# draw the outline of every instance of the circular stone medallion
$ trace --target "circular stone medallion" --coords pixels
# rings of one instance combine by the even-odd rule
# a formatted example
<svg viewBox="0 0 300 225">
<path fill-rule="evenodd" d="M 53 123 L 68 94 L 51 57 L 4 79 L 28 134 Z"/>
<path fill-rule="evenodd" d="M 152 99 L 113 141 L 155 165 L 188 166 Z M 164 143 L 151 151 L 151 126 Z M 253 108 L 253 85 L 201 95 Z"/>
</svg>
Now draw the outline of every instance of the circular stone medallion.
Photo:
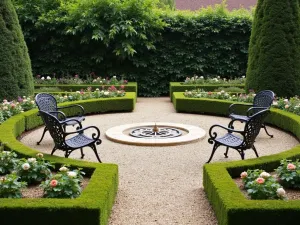
<svg viewBox="0 0 300 225">
<path fill-rule="evenodd" d="M 206 133 L 202 128 L 196 126 L 183 124 L 172 123 L 156 122 L 158 123 L 152 122 L 147 122 L 144 123 L 129 124 L 118 126 L 111 128 L 106 131 L 106 137 L 110 140 L 121 143 L 135 145 L 159 146 L 174 145 L 178 145 L 187 143 L 202 139 L 205 137 Z M 167 128 L 170 132 L 175 131 L 179 134 L 180 131 L 181 135 L 174 136 L 173 134 L 171 138 L 166 137 L 162 138 L 155 135 L 150 136 L 146 135 L 143 138 L 144 132 L 141 136 L 137 133 L 141 131 L 148 130 L 146 133 L 153 133 L 153 129 L 156 123 L 157 133 L 159 132 L 164 133 Z M 133 132 L 136 136 L 131 136 Z"/>
</svg>

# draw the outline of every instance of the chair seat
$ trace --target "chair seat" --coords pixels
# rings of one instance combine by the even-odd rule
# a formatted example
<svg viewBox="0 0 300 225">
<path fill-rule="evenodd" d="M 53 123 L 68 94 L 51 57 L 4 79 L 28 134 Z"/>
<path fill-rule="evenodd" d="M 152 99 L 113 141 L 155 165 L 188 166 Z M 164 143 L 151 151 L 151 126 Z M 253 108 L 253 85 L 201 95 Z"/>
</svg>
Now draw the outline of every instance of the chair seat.
<svg viewBox="0 0 300 225">
<path fill-rule="evenodd" d="M 245 121 L 245 122 L 249 121 L 250 117 L 243 115 L 234 114 L 230 114 L 229 117 L 233 120 Z"/>
<path fill-rule="evenodd" d="M 95 142 L 96 141 L 88 137 L 83 134 L 79 134 L 71 138 L 66 140 L 66 144 L 72 148 L 79 148 L 84 147 L 90 144 Z"/>
<path fill-rule="evenodd" d="M 236 147 L 241 145 L 243 141 L 244 140 L 230 133 L 228 133 L 223 136 L 219 138 L 216 138 L 215 141 L 223 145 L 225 145 L 231 147 Z"/>
<path fill-rule="evenodd" d="M 79 121 L 80 122 L 81 122 L 86 118 L 82 117 L 69 117 L 66 119 L 74 119 Z M 75 125 L 79 124 L 75 121 L 70 121 L 65 123 L 67 124 L 65 125 Z"/>
</svg>

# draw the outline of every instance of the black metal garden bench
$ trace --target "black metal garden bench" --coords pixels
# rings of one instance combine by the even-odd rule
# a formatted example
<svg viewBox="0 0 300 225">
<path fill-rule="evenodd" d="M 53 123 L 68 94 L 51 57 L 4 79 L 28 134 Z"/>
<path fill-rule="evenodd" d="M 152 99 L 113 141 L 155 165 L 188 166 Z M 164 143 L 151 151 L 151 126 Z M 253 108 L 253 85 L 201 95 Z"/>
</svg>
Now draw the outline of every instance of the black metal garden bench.
<svg viewBox="0 0 300 225">
<path fill-rule="evenodd" d="M 229 110 L 229 117 L 231 118 L 231 122 L 229 123 L 228 127 L 234 129 L 233 123 L 236 121 L 245 122 L 249 121 L 252 115 L 262 110 L 270 108 L 273 102 L 275 95 L 273 91 L 267 90 L 266 90 L 258 92 L 254 98 L 253 103 L 252 105 L 247 104 L 243 104 L 237 103 L 230 105 Z M 241 115 L 237 113 L 236 114 L 236 110 L 237 106 L 247 107 L 248 109 L 246 113 L 246 115 Z M 273 138 L 273 135 L 269 134 L 266 128 L 266 126 L 263 122 L 262 126 L 269 137 Z"/>
<path fill-rule="evenodd" d="M 95 126 L 90 126 L 83 128 L 79 120 L 73 119 L 67 119 L 62 121 L 58 120 L 57 115 L 62 112 L 49 112 L 41 111 L 39 112 L 53 140 L 55 145 L 51 153 L 52 156 L 57 149 L 64 151 L 66 159 L 75 149 L 80 149 L 81 153 L 81 158 L 84 158 L 83 147 L 90 147 L 94 152 L 96 156 L 98 161 L 101 162 L 100 158 L 97 152 L 96 145 L 101 144 L 100 134 L 100 130 Z M 77 130 L 73 132 L 66 132 L 65 128 L 66 124 L 71 123 L 78 125 Z M 88 130 L 94 130 L 94 133 L 90 136 L 85 135 L 84 132 Z"/>
<path fill-rule="evenodd" d="M 49 112 L 56 112 L 63 109 L 72 108 L 77 108 L 78 114 L 78 115 L 74 117 L 66 117 L 66 116 L 63 112 L 55 113 L 51 114 L 53 115 L 61 121 L 67 120 L 68 119 L 72 119 L 64 123 L 64 128 L 67 126 L 73 126 L 77 124 L 73 119 L 80 122 L 81 123 L 84 119 L 85 121 L 84 114 L 84 108 L 81 106 L 77 104 L 69 105 L 70 106 L 59 107 L 57 106 L 57 102 L 54 96 L 51 95 L 46 93 L 38 93 L 35 98 L 35 102 L 37 105 L 40 111 Z M 43 139 L 45 134 L 47 130 L 48 130 L 46 125 L 45 127 L 41 138 L 37 143 L 37 145 L 39 145 Z"/>
<path fill-rule="evenodd" d="M 262 125 L 265 119 L 269 112 L 269 109 L 264 109 L 249 117 L 249 119 L 245 125 L 244 130 L 236 130 L 220 125 L 214 125 L 210 128 L 209 133 L 210 136 L 208 140 L 209 144 L 214 144 L 212 152 L 210 157 L 207 163 L 209 163 L 212 159 L 214 154 L 218 147 L 222 146 L 226 146 L 226 151 L 224 154 L 227 159 L 228 153 L 229 148 L 235 149 L 240 155 L 243 161 L 245 155 L 244 151 L 248 149 L 253 149 L 257 157 L 259 157 L 256 149 L 254 145 L 255 140 L 260 131 Z M 225 135 L 218 137 L 218 133 L 212 130 L 218 127 L 228 132 Z"/>
</svg>

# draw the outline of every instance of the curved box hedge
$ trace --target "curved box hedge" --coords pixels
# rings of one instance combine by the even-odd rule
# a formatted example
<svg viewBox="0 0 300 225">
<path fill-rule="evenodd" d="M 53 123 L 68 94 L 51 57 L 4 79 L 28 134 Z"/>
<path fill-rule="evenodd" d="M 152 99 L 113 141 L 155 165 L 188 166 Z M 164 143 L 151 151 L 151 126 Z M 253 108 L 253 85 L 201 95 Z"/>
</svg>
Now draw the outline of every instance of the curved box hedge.
<svg viewBox="0 0 300 225">
<path fill-rule="evenodd" d="M 272 171 L 279 166 L 280 160 L 285 158 L 292 159 L 300 158 L 300 145 L 297 146 L 278 154 L 251 159 L 221 163 L 204 164 L 203 181 L 204 189 L 217 217 L 219 225 L 254 225 L 252 224 L 261 225 L 271 224 L 278 225 L 291 224 L 300 220 L 300 200 L 291 200 L 287 201 L 277 200 L 250 200 L 245 198 L 235 183 L 232 178 L 239 176 L 243 170 L 259 168 L 268 171 Z M 183 93 L 173 93 L 174 103 L 175 109 L 179 112 L 204 113 L 224 116 L 228 115 L 228 107 L 232 102 L 222 100 L 185 98 Z M 293 134 L 299 139 L 300 137 L 300 116 L 291 113 L 276 109 L 271 109 L 271 112 L 267 119 L 268 123 L 273 125 Z"/>
<path fill-rule="evenodd" d="M 214 90 L 219 88 L 220 87 L 237 87 L 243 89 L 244 89 L 245 85 L 244 84 L 240 85 L 236 84 L 215 84 L 217 85 L 209 84 L 188 84 L 190 85 L 185 84 L 182 82 L 170 82 L 169 90 L 171 101 L 172 101 L 174 91 L 175 92 L 185 92 L 185 90 L 203 89 L 205 91 L 214 91 Z"/>
<path fill-rule="evenodd" d="M 40 88 L 46 88 L 44 87 L 51 88 L 58 88 L 62 90 L 62 92 L 70 92 L 79 91 L 83 89 L 85 90 L 89 87 L 91 87 L 94 89 L 98 88 L 105 87 L 105 89 L 110 87 L 113 85 L 106 85 L 96 84 L 98 85 L 92 84 L 81 84 L 77 85 L 59 84 L 52 85 L 44 84 L 35 84 L 34 86 L 36 94 Z M 137 87 L 138 87 L 136 82 L 129 82 L 125 85 L 124 86 L 124 90 L 127 92 L 133 92 L 137 93 L 138 89 Z M 115 87 L 119 89 L 121 85 L 114 85 Z"/>
<path fill-rule="evenodd" d="M 0 209 L 1 225 L 21 224 L 24 225 L 38 225 L 42 223 L 43 225 L 64 224 L 80 225 L 85 224 L 94 225 L 107 224 L 117 191 L 118 183 L 118 169 L 117 165 L 111 164 L 103 164 L 65 158 L 45 154 L 45 159 L 54 163 L 57 170 L 63 164 L 68 164 L 72 167 L 81 167 L 87 175 L 91 176 L 89 183 L 78 198 L 74 199 L 49 199 L 45 198 L 39 199 L 10 199 L 0 198 Z M 27 112 L 14 116 L 3 123 L 0 127 L 0 141 L 4 146 L 4 150 L 11 150 L 17 152 L 19 156 L 30 157 L 35 157 L 38 151 L 22 144 L 15 138 L 27 130 L 32 129 L 42 124 L 41 120 L 37 115 L 37 108 Z M 131 111 L 134 109 L 136 94 L 127 92 L 125 97 L 101 99 L 97 99 L 82 101 L 65 103 L 60 105 L 67 105 L 76 103 L 82 105 L 85 109 L 86 113 L 94 113 L 116 111 Z M 72 114 L 72 110 L 66 113 Z M 101 145 L 99 149 L 101 155 Z"/>
</svg>

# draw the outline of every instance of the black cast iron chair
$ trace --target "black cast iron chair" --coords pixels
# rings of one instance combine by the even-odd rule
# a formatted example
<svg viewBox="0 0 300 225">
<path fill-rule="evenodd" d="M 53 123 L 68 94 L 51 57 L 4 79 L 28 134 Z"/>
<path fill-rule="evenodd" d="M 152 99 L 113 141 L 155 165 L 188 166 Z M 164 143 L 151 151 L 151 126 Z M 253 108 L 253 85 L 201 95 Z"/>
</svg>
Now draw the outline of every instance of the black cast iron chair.
<svg viewBox="0 0 300 225">
<path fill-rule="evenodd" d="M 219 146 L 226 146 L 226 151 L 224 154 L 226 159 L 228 156 L 228 152 L 229 148 L 235 149 L 240 155 L 243 161 L 245 156 L 244 151 L 248 149 L 253 149 L 257 157 L 259 157 L 256 149 L 254 145 L 255 140 L 260 130 L 262 125 L 265 118 L 269 112 L 269 109 L 266 109 L 259 112 L 248 118 L 250 118 L 246 123 L 243 131 L 241 130 L 236 130 L 220 125 L 214 125 L 210 128 L 209 133 L 210 137 L 207 141 L 211 144 L 214 144 L 212 152 L 210 157 L 207 163 L 211 161 L 215 152 Z M 217 133 L 212 131 L 216 127 L 218 127 L 226 130 L 227 132 L 226 134 L 220 137 L 217 137 Z M 235 135 L 235 133 L 239 135 Z"/>
<path fill-rule="evenodd" d="M 65 127 L 71 125 L 73 126 L 77 124 L 73 119 L 80 122 L 80 123 L 85 120 L 84 115 L 84 110 L 82 106 L 75 104 L 63 107 L 57 107 L 57 102 L 55 98 L 51 95 L 46 93 L 38 93 L 35 98 L 35 102 L 37 105 L 40 111 L 51 112 L 53 113 L 51 114 L 55 116 L 61 121 L 63 121 L 67 119 L 71 119 L 73 120 L 69 120 L 64 124 L 64 129 L 66 128 Z M 63 112 L 55 113 L 53 112 L 56 112 L 62 109 L 66 109 L 67 108 L 77 108 L 78 112 L 78 115 L 74 117 L 66 117 L 66 116 Z M 46 125 L 45 127 L 41 138 L 37 143 L 37 145 L 39 145 L 43 139 L 45 134 L 47 130 L 48 130 Z"/>
<path fill-rule="evenodd" d="M 47 128 L 55 144 L 55 145 L 51 153 L 51 156 L 57 149 L 61 150 L 65 152 L 65 157 L 68 158 L 71 153 L 76 149 L 80 149 L 81 153 L 81 158 L 84 159 L 83 147 L 90 147 L 94 152 L 96 156 L 98 161 L 101 162 L 100 158 L 97 152 L 96 145 L 101 144 L 100 133 L 99 129 L 95 126 L 90 126 L 83 128 L 79 120 L 73 119 L 68 119 L 63 121 L 59 121 L 56 116 L 58 112 L 48 113 L 50 112 L 39 111 L 40 115 L 43 119 Z M 74 122 L 74 124 L 78 125 L 77 130 L 73 132 L 65 132 L 65 125 L 70 122 Z M 85 135 L 83 132 L 90 129 L 94 129 L 96 131 L 90 137 Z M 72 137 L 67 138 L 70 134 Z"/>
<path fill-rule="evenodd" d="M 249 121 L 252 115 L 260 111 L 265 109 L 269 109 L 271 106 L 275 96 L 274 92 L 269 90 L 266 90 L 258 92 L 254 98 L 253 103 L 252 105 L 246 104 L 241 104 L 237 103 L 230 105 L 229 110 L 229 117 L 232 119 L 228 126 L 230 128 L 234 129 L 233 123 L 236 121 L 245 122 Z M 237 105 L 238 106 L 247 107 L 248 109 L 246 113 L 246 115 L 242 115 L 235 113 Z M 263 122 L 262 126 L 269 137 L 273 138 L 273 135 L 269 134 L 266 128 L 266 126 Z"/>
</svg>

